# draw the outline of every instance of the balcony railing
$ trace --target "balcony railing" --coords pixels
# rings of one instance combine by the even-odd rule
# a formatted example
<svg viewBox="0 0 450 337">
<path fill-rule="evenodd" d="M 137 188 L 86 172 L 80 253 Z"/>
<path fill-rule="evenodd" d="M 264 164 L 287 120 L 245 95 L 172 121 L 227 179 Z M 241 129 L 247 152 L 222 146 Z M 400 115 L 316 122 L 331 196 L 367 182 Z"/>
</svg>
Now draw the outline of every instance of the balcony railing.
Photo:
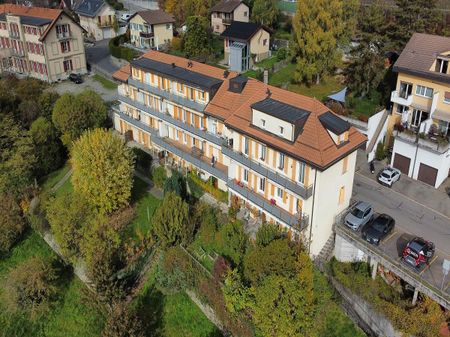
<svg viewBox="0 0 450 337">
<path fill-rule="evenodd" d="M 221 180 L 225 182 L 227 181 L 228 173 L 221 170 L 202 160 L 198 153 L 194 154 L 188 153 L 165 140 L 165 138 L 159 137 L 158 130 L 153 128 L 139 120 L 136 119 L 116 109 L 113 111 L 122 118 L 122 119 L 138 128 L 151 134 L 151 142 L 185 160 L 200 169 L 207 172 L 212 175 Z"/>
<path fill-rule="evenodd" d="M 12 48 L 11 51 L 11 55 L 17 57 L 21 57 L 19 58 L 25 57 L 25 52 L 23 51 L 16 50 Z"/>
<path fill-rule="evenodd" d="M 141 38 L 145 38 L 148 39 L 153 37 L 154 35 L 154 33 L 152 32 L 142 32 L 142 30 L 139 34 Z"/>
<path fill-rule="evenodd" d="M 265 167 L 261 164 L 254 161 L 245 156 L 241 153 L 239 153 L 230 148 L 225 142 L 222 146 L 222 153 L 227 156 L 243 165 L 244 166 L 273 181 L 297 195 L 301 196 L 305 200 L 312 196 L 313 189 L 311 185 L 307 187 L 301 185 L 294 182 L 288 178 L 281 175 L 280 174 Z"/>
<path fill-rule="evenodd" d="M 397 91 L 392 91 L 391 96 L 391 102 L 399 104 L 405 106 L 410 106 L 412 103 L 413 97 L 410 93 L 410 95 L 405 94 L 401 94 Z"/>
<path fill-rule="evenodd" d="M 128 79 L 128 83 L 138 88 L 148 92 L 159 96 L 167 100 L 184 106 L 199 112 L 203 112 L 206 106 L 206 101 L 205 103 L 201 103 L 194 101 L 190 100 L 184 96 L 178 95 L 151 85 L 138 81 L 132 78 Z"/>
<path fill-rule="evenodd" d="M 307 215 L 291 214 L 275 204 L 273 204 L 268 200 L 266 200 L 263 196 L 239 183 L 235 180 L 230 179 L 228 182 L 228 187 L 232 190 L 236 192 L 244 198 L 280 220 L 284 223 L 293 228 L 300 231 L 307 227 L 309 223 L 309 218 Z"/>
<path fill-rule="evenodd" d="M 427 133 L 420 133 L 416 131 L 408 129 L 406 129 L 401 132 L 397 130 L 394 130 L 394 136 L 397 138 L 407 142 L 411 144 L 418 144 L 420 147 L 428 149 L 442 154 L 447 152 L 450 147 L 448 138 L 438 135 L 434 135 Z"/>
<path fill-rule="evenodd" d="M 13 39 L 20 39 L 20 33 L 15 31 L 9 31 L 9 37 Z"/>
<path fill-rule="evenodd" d="M 177 119 L 173 118 L 170 114 L 166 113 L 159 112 L 154 109 L 150 107 L 145 105 L 139 101 L 133 100 L 129 97 L 125 96 L 119 96 L 119 100 L 131 106 L 135 107 L 139 109 L 145 113 L 149 114 L 153 117 L 160 119 L 166 122 L 195 135 L 212 143 L 220 146 L 224 140 L 213 134 L 195 127 L 189 124 Z"/>
</svg>

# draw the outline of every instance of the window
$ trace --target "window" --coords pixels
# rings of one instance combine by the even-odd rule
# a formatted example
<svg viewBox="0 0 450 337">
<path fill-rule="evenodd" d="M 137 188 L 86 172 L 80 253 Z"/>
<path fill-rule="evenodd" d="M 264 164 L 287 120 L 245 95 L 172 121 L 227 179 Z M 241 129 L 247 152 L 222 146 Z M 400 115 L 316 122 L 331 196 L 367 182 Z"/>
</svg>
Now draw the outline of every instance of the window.
<svg viewBox="0 0 450 337">
<path fill-rule="evenodd" d="M 191 126 L 194 126 L 195 122 L 193 121 L 195 121 L 195 117 L 193 113 L 191 111 L 190 116 L 190 122 Z"/>
<path fill-rule="evenodd" d="M 179 131 L 175 129 L 174 130 L 175 138 L 178 142 L 179 138 Z"/>
<path fill-rule="evenodd" d="M 186 144 L 187 144 L 187 137 L 186 133 L 183 132 L 183 143 Z"/>
<path fill-rule="evenodd" d="M 243 14 L 244 17 L 247 17 L 248 14 L 246 10 Z"/>
<path fill-rule="evenodd" d="M 303 185 L 305 182 L 305 170 L 306 166 L 305 163 L 301 162 L 298 162 L 298 172 L 297 176 L 298 178 L 298 182 L 302 183 Z"/>
<path fill-rule="evenodd" d="M 342 186 L 339 191 L 339 197 L 338 204 L 341 205 L 344 203 L 345 199 L 345 186 Z"/>
<path fill-rule="evenodd" d="M 281 125 L 279 128 L 280 130 L 280 134 L 283 135 L 284 131 L 284 129 Z"/>
<path fill-rule="evenodd" d="M 249 141 L 247 137 L 244 137 L 244 154 L 248 156 L 249 152 Z"/>
<path fill-rule="evenodd" d="M 64 41 L 60 43 L 61 47 L 61 52 L 63 53 L 70 52 L 70 42 L 68 41 Z"/>
<path fill-rule="evenodd" d="M 264 119 L 261 119 L 261 125 L 264 129 L 266 122 Z"/>
<path fill-rule="evenodd" d="M 72 60 L 65 60 L 67 61 L 63 61 L 64 70 L 65 72 L 72 71 L 73 69 L 72 64 Z"/>
<path fill-rule="evenodd" d="M 265 183 L 266 179 L 262 177 L 260 177 L 259 180 L 259 191 L 264 192 L 265 190 Z"/>
<path fill-rule="evenodd" d="M 56 28 L 56 33 L 58 38 L 67 37 L 69 37 L 70 33 L 70 26 L 67 24 L 63 24 L 65 25 L 57 25 Z"/>
<path fill-rule="evenodd" d="M 428 113 L 425 111 L 414 109 L 413 112 L 412 120 L 411 121 L 411 125 L 414 127 L 419 127 L 421 123 L 427 119 L 428 117 Z"/>
<path fill-rule="evenodd" d="M 199 100 L 204 101 L 205 101 L 206 97 L 206 96 L 204 91 L 200 91 L 198 92 Z"/>
<path fill-rule="evenodd" d="M 436 64 L 436 71 L 443 74 L 447 74 L 449 66 L 449 60 L 439 59 L 438 57 Z"/>
<path fill-rule="evenodd" d="M 182 112 L 182 121 L 185 122 L 186 122 L 186 110 L 183 109 Z"/>
<path fill-rule="evenodd" d="M 259 149 L 259 156 L 260 160 L 263 160 L 263 162 L 266 158 L 266 146 L 262 144 L 260 144 Z"/>
<path fill-rule="evenodd" d="M 279 187 L 277 187 L 277 197 L 281 199 L 283 198 L 283 190 Z"/>
<path fill-rule="evenodd" d="M 433 89 L 431 88 L 419 85 L 417 85 L 416 90 L 416 95 L 418 95 L 426 97 L 431 98 L 433 94 Z"/>
<path fill-rule="evenodd" d="M 267 45 L 267 39 L 263 39 L 263 44 L 262 42 L 263 46 L 265 46 Z"/>
<path fill-rule="evenodd" d="M 399 96 L 402 98 L 407 99 L 412 93 L 412 84 L 405 82 L 400 82 L 400 89 Z"/>
<path fill-rule="evenodd" d="M 171 29 L 171 24 L 169 23 L 167 24 L 166 25 L 166 29 L 169 30 Z"/>
<path fill-rule="evenodd" d="M 285 161 L 285 155 L 283 153 L 279 153 L 278 162 L 278 169 L 282 170 L 284 169 Z"/>
<path fill-rule="evenodd" d="M 343 161 L 343 167 L 342 172 L 343 174 L 347 172 L 348 168 L 348 156 L 344 158 Z"/>
<path fill-rule="evenodd" d="M 444 92 L 444 102 L 450 104 L 450 92 Z"/>
<path fill-rule="evenodd" d="M 243 180 L 244 182 L 248 183 L 249 175 L 249 171 L 246 169 L 244 169 Z"/>
</svg>

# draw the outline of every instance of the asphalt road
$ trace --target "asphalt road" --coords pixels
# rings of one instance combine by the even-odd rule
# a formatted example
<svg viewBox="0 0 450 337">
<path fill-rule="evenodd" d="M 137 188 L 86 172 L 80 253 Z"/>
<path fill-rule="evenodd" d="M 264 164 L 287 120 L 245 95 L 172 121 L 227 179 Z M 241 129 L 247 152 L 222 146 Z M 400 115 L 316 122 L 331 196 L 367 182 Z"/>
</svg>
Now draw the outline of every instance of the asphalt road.
<svg viewBox="0 0 450 337">
<path fill-rule="evenodd" d="M 422 237 L 435 243 L 437 250 L 441 256 L 446 256 L 450 260 L 450 218 L 424 205 L 405 196 L 398 192 L 383 186 L 369 178 L 357 172 L 355 176 L 353 191 L 353 200 L 363 200 L 369 202 L 373 205 L 376 212 L 381 213 L 386 213 L 392 216 L 396 222 L 396 231 L 401 232 Z"/>
<path fill-rule="evenodd" d="M 106 39 L 105 40 L 97 41 L 94 46 L 85 46 L 86 51 L 87 61 L 92 65 L 100 68 L 104 74 L 112 74 L 120 68 L 111 62 L 109 48 L 108 44 L 110 40 Z"/>
</svg>

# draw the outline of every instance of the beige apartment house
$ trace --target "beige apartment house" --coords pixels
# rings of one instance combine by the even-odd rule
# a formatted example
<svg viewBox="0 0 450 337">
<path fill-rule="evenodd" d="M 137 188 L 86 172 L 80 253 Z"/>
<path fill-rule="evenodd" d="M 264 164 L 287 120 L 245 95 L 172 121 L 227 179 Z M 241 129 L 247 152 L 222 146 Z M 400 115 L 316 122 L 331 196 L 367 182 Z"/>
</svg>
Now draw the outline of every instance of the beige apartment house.
<svg viewBox="0 0 450 337">
<path fill-rule="evenodd" d="M 117 35 L 118 25 L 114 8 L 103 0 L 83 0 L 75 9 L 75 13 L 79 16 L 80 24 L 86 31 L 88 36 L 98 41 L 115 37 Z"/>
<path fill-rule="evenodd" d="M 231 23 L 233 21 L 249 22 L 250 17 L 250 13 L 249 8 L 242 0 L 222 0 L 211 8 L 211 26 L 214 33 L 221 34 Z"/>
<path fill-rule="evenodd" d="M 394 128 L 393 134 L 394 138 L 393 142 L 392 165 L 401 170 L 404 174 L 437 188 L 446 180 L 450 173 L 450 148 L 449 144 L 450 130 L 450 38 L 441 36 L 415 33 L 407 44 L 392 69 L 398 73 L 396 90 L 391 93 L 391 100 L 393 107 L 390 125 Z"/>
<path fill-rule="evenodd" d="M 166 163 L 182 170 L 193 170 L 200 178 L 211 181 L 219 188 L 229 192 L 230 199 L 237 200 L 250 216 L 278 225 L 290 231 L 293 237 L 300 238 L 307 242 L 311 255 L 318 255 L 332 234 L 332 227 L 336 216 L 349 206 L 352 191 L 357 148 L 365 143 L 366 138 L 316 99 L 296 94 L 232 72 L 183 58 L 151 50 L 140 58 L 132 61 L 112 76 L 121 83 L 118 88 L 120 106 L 114 109 L 114 128 L 141 148 L 165 159 Z"/>
<path fill-rule="evenodd" d="M 145 11 L 136 12 L 129 20 L 130 38 L 132 44 L 141 49 L 156 49 L 158 50 L 168 48 L 173 37 L 173 25 L 175 21 L 172 15 L 162 10 L 147 10 Z"/>
<path fill-rule="evenodd" d="M 78 73 L 82 74 L 87 73 L 85 51 L 83 41 L 83 29 L 69 16 L 63 10 L 34 7 L 27 7 L 3 3 L 0 7 L 0 70 L 29 76 L 50 82 L 66 79 L 70 73 Z"/>
</svg>

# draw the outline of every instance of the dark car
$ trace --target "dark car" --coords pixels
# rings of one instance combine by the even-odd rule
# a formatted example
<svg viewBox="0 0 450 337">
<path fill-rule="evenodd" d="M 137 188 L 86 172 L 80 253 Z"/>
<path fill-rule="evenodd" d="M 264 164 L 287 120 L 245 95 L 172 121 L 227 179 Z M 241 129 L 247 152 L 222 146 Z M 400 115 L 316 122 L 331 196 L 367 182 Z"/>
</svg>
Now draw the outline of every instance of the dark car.
<svg viewBox="0 0 450 337">
<path fill-rule="evenodd" d="M 77 84 L 79 84 L 83 83 L 83 81 L 81 75 L 72 73 L 72 74 L 69 75 L 69 80 Z"/>
<path fill-rule="evenodd" d="M 368 242 L 377 245 L 381 242 L 381 240 L 387 236 L 394 228 L 395 224 L 395 220 L 390 216 L 386 214 L 381 214 L 376 217 L 367 225 L 363 228 L 362 233 L 362 237 Z"/>
<path fill-rule="evenodd" d="M 435 251 L 435 247 L 434 243 L 427 241 L 420 237 L 415 237 L 407 244 L 403 251 L 403 261 L 411 265 L 416 268 L 420 268 L 424 263 L 428 263 L 434 255 Z"/>
</svg>

